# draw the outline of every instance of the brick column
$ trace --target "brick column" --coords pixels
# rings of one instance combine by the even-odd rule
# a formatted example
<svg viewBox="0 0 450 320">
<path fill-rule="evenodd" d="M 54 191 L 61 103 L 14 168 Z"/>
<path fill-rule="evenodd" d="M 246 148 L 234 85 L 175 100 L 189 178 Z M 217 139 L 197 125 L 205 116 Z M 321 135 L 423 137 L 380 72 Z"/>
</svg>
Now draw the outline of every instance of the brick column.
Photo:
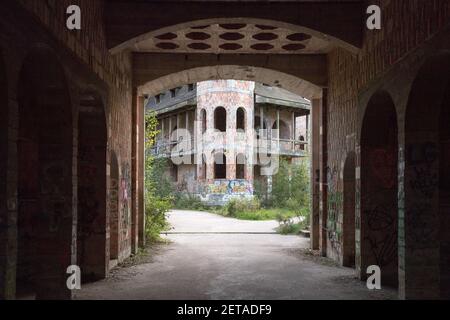
<svg viewBox="0 0 450 320">
<path fill-rule="evenodd" d="M 327 135 L 328 119 L 327 91 L 325 88 L 323 91 L 323 97 L 320 106 L 321 106 L 320 115 L 320 184 L 320 214 L 319 218 L 320 232 L 320 249 L 323 256 L 326 256 L 327 252 L 327 232 L 328 212 L 327 208 L 328 204 L 327 201 L 328 183 L 327 179 L 328 163 Z"/>
<path fill-rule="evenodd" d="M 320 99 L 314 99 L 312 102 L 312 132 L 311 163 L 311 187 L 312 191 L 311 214 L 311 248 L 314 250 L 319 250 L 320 246 L 320 225 L 319 221 L 320 211 L 320 139 L 320 112 L 322 100 Z"/>
</svg>

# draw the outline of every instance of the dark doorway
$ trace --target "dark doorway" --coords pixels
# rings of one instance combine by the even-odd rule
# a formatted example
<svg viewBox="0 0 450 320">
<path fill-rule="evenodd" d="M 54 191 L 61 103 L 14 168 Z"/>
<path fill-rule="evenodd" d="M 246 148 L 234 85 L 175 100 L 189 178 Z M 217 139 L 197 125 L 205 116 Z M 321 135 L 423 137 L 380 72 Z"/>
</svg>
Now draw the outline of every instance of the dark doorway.
<svg viewBox="0 0 450 320">
<path fill-rule="evenodd" d="M 215 163 L 214 167 L 215 171 L 214 172 L 214 178 L 217 179 L 227 179 L 227 165 L 226 156 L 222 153 L 216 153 L 214 159 L 215 159 Z"/>
<path fill-rule="evenodd" d="M 72 240 L 74 236 L 72 209 L 73 189 L 72 174 L 73 143 L 72 108 L 63 68 L 58 62 L 58 58 L 47 50 L 42 49 L 28 56 L 24 62 L 20 75 L 18 92 L 19 114 L 18 151 L 18 233 L 17 282 L 17 296 L 35 296 L 39 299 L 66 299 L 71 297 L 71 293 L 66 286 L 66 268 L 72 264 Z"/>
<path fill-rule="evenodd" d="M 387 92 L 377 92 L 369 101 L 364 118 L 361 136 L 361 243 L 361 274 L 365 279 L 367 267 L 373 265 L 379 266 L 382 271 L 382 285 L 398 287 L 398 135 L 396 109 L 392 100 Z"/>
<path fill-rule="evenodd" d="M 227 126 L 227 113 L 226 109 L 222 107 L 219 107 L 215 109 L 214 116 L 214 125 L 215 129 L 221 132 L 226 132 Z"/>
</svg>

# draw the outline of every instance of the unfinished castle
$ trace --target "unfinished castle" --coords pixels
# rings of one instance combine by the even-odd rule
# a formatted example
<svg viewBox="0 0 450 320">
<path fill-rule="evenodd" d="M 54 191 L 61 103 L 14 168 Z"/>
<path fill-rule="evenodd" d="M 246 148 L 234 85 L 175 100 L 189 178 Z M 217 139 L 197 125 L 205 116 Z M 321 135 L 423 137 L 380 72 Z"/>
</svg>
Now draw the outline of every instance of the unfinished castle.
<svg viewBox="0 0 450 320">
<path fill-rule="evenodd" d="M 291 163 L 308 156 L 309 120 L 311 104 L 308 100 L 279 88 L 247 81 L 227 80 L 215 80 L 178 87 L 148 99 L 145 109 L 155 111 L 159 121 L 158 134 L 152 155 L 169 159 L 170 166 L 167 173 L 180 191 L 198 196 L 205 202 L 212 205 L 221 205 L 233 198 L 252 198 L 254 193 L 254 181 L 258 181 L 270 190 L 272 176 L 277 172 L 280 157 Z"/>
</svg>

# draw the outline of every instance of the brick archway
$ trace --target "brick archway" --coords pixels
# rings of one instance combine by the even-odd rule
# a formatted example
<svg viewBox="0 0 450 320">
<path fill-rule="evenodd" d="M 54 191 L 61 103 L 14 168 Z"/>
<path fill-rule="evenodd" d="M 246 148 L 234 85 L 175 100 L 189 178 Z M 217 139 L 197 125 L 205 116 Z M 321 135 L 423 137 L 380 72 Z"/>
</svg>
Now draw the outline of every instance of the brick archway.
<svg viewBox="0 0 450 320">
<path fill-rule="evenodd" d="M 24 61 L 20 75 L 18 90 L 19 119 L 18 156 L 18 250 L 17 273 L 17 295 L 35 295 L 39 299 L 65 299 L 71 297 L 71 292 L 66 288 L 65 270 L 74 262 L 72 247 L 73 237 L 75 233 L 72 208 L 73 190 L 73 174 L 72 170 L 73 148 L 73 134 L 71 102 L 64 72 L 55 55 L 49 50 L 41 48 L 31 52 Z"/>
<path fill-rule="evenodd" d="M 437 298 L 450 299 L 450 238 L 449 234 L 450 226 L 450 113 L 450 51 L 429 58 L 422 67 L 413 83 L 408 102 L 405 123 L 404 213 L 405 217 L 404 242 L 405 252 L 400 267 L 402 274 L 401 281 L 405 290 L 401 294 L 403 298 L 412 299 L 425 298 L 432 299 Z M 415 258 L 419 256 L 424 258 L 420 260 Z"/>
<path fill-rule="evenodd" d="M 365 280 L 367 268 L 372 265 L 380 266 L 382 273 L 382 285 L 397 287 L 398 283 L 398 133 L 396 108 L 388 92 L 380 91 L 373 95 L 368 104 L 364 117 L 361 134 L 361 161 L 360 210 L 357 224 L 360 236 L 357 240 L 357 264 L 361 277 Z"/>
<path fill-rule="evenodd" d="M 285 89 L 300 96 L 310 99 L 320 99 L 322 96 L 322 86 L 303 79 L 298 76 L 275 70 L 270 68 L 236 65 L 219 65 L 211 60 L 211 65 L 201 67 L 167 71 L 168 74 L 161 77 L 153 78 L 146 76 L 140 76 L 136 78 L 136 84 L 138 87 L 138 95 L 143 95 L 154 96 L 160 93 L 179 86 L 210 80 L 220 80 L 227 79 L 253 81 L 267 84 Z"/>
</svg>

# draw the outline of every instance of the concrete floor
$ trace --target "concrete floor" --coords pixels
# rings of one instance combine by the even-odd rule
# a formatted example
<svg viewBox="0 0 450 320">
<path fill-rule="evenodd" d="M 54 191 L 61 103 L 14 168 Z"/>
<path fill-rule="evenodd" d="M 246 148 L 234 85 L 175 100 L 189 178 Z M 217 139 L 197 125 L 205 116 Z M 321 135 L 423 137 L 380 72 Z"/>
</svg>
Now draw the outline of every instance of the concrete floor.
<svg viewBox="0 0 450 320">
<path fill-rule="evenodd" d="M 298 236 L 284 236 L 273 233 L 278 224 L 274 221 L 257 222 L 251 221 L 242 221 L 206 213 L 187 211 L 173 211 L 169 218 L 174 229 L 166 236 L 172 243 L 152 247 L 150 258 L 138 265 L 114 270 L 111 277 L 103 281 L 86 285 L 76 295 L 76 299 L 165 299 L 169 300 L 216 299 L 365 299 L 395 299 L 396 294 L 394 290 L 369 291 L 365 284 L 354 278 L 354 270 L 337 266 L 325 259 L 308 255 L 305 249 L 309 247 L 309 240 Z"/>
</svg>

